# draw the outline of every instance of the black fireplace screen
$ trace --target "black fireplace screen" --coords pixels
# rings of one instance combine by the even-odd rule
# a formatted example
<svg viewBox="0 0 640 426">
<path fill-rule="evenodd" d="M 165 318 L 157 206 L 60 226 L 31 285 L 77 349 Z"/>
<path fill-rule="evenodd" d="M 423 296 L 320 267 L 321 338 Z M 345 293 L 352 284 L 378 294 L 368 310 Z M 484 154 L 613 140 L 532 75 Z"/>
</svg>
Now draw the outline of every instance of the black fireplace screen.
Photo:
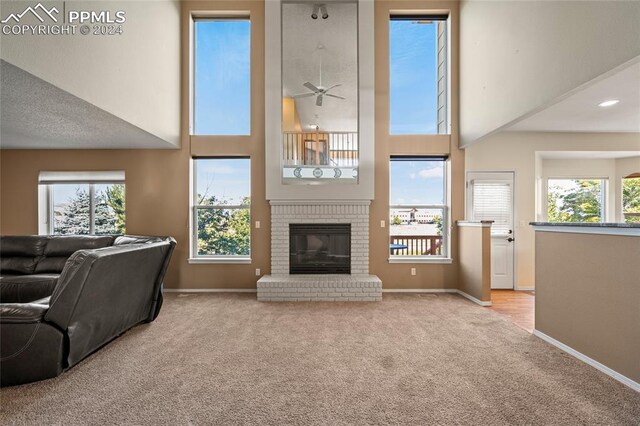
<svg viewBox="0 0 640 426">
<path fill-rule="evenodd" d="M 350 248 L 351 224 L 290 224 L 290 274 L 350 274 Z"/>
</svg>

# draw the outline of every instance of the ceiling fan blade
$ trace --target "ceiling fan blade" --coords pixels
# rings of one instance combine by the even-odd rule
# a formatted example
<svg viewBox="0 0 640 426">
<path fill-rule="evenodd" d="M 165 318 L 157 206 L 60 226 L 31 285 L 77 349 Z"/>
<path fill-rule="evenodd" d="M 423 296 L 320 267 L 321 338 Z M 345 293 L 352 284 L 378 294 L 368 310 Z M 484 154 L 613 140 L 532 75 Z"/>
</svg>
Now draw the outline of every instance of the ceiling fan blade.
<svg viewBox="0 0 640 426">
<path fill-rule="evenodd" d="M 318 95 L 316 101 L 316 106 L 322 106 L 323 99 L 323 95 Z"/>
<path fill-rule="evenodd" d="M 321 90 L 310 82 L 306 82 L 302 85 L 305 87 L 306 87 L 311 90 L 315 92 L 319 92 Z"/>
<path fill-rule="evenodd" d="M 344 100 L 347 98 L 331 94 L 325 93 L 325 95 L 330 97 L 337 98 L 343 100 Z"/>
<path fill-rule="evenodd" d="M 323 91 L 325 92 L 325 93 L 333 89 L 334 88 L 341 86 L 343 85 L 341 84 L 336 84 L 332 86 L 331 86 Z"/>
<path fill-rule="evenodd" d="M 316 95 L 315 93 L 305 93 L 303 94 L 298 94 L 291 97 L 295 99 L 301 98 L 308 97 L 310 97 Z"/>
</svg>

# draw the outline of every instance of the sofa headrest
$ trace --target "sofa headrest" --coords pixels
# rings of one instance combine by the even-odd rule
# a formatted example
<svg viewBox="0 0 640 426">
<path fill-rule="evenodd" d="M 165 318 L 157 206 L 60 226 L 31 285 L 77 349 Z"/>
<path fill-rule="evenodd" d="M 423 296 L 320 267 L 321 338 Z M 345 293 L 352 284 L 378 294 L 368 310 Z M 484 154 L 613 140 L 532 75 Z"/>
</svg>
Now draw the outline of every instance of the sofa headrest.
<svg viewBox="0 0 640 426">
<path fill-rule="evenodd" d="M 159 242 L 168 241 L 168 237 L 146 236 L 125 235 L 116 237 L 115 241 L 113 245 L 117 246 L 118 245 L 134 244 L 151 243 L 155 243 Z"/>
<path fill-rule="evenodd" d="M 44 255 L 44 250 L 50 237 L 46 236 L 2 236 L 0 239 L 0 256 L 5 257 L 36 257 Z"/>
<path fill-rule="evenodd" d="M 68 257 L 76 251 L 88 249 L 88 250 L 106 247 L 113 245 L 115 238 L 114 236 L 102 236 L 84 235 L 82 236 L 51 236 L 44 252 L 45 256 L 50 257 L 63 256 Z"/>
</svg>

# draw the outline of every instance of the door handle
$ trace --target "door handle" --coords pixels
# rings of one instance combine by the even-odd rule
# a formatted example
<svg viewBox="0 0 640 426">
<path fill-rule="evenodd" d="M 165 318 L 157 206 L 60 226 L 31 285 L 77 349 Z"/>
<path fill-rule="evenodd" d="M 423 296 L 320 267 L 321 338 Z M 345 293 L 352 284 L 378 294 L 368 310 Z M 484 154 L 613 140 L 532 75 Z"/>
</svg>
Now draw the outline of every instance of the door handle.
<svg viewBox="0 0 640 426">
<path fill-rule="evenodd" d="M 506 239 L 508 242 L 513 242 L 515 239 L 511 237 L 510 237 Z"/>
</svg>

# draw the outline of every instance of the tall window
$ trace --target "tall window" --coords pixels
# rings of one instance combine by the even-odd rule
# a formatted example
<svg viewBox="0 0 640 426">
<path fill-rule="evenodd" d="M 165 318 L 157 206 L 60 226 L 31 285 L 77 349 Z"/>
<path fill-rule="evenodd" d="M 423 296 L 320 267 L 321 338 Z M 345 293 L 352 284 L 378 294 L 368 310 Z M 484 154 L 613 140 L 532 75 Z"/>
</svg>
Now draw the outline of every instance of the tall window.
<svg viewBox="0 0 640 426">
<path fill-rule="evenodd" d="M 250 105 L 250 19 L 196 19 L 194 23 L 194 96 L 193 133 L 197 135 L 249 135 L 251 122 Z"/>
<path fill-rule="evenodd" d="M 640 223 L 640 174 L 635 174 L 622 180 L 622 190 L 623 214 L 626 223 Z"/>
<path fill-rule="evenodd" d="M 42 172 L 40 178 L 40 210 L 43 214 L 40 221 L 41 225 L 41 233 L 52 234 L 102 235 L 107 234 L 124 234 L 126 229 L 124 173 L 116 172 L 96 172 L 92 180 L 92 173 L 82 172 Z"/>
<path fill-rule="evenodd" d="M 417 157 L 392 157 L 390 163 L 390 200 L 389 225 L 390 235 L 389 248 L 391 256 L 440 256 L 445 257 L 447 253 L 448 216 L 446 182 L 447 161 L 443 158 Z"/>
<path fill-rule="evenodd" d="M 200 158 L 193 161 L 194 190 L 193 195 L 193 221 L 194 241 L 193 254 L 197 257 L 223 258 L 236 257 L 250 257 L 250 160 L 246 158 Z"/>
<path fill-rule="evenodd" d="M 608 181 L 605 179 L 548 179 L 548 195 L 547 214 L 549 222 L 606 222 L 606 186 Z"/>
<path fill-rule="evenodd" d="M 446 16 L 401 16 L 390 17 L 389 32 L 390 64 L 390 135 L 441 134 L 448 133 L 447 112 L 447 63 Z"/>
</svg>

